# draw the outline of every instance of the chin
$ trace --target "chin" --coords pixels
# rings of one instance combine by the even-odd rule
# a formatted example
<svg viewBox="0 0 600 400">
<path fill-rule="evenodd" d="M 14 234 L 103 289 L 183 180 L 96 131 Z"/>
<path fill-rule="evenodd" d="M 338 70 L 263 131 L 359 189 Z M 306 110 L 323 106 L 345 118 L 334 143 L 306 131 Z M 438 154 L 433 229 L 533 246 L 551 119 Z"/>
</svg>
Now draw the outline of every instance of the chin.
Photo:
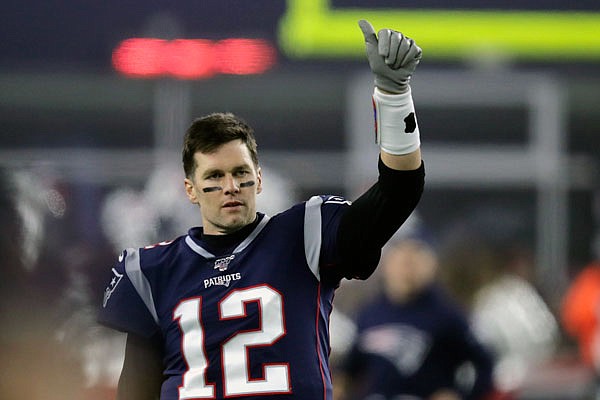
<svg viewBox="0 0 600 400">
<path fill-rule="evenodd" d="M 254 215 L 251 219 L 248 215 L 230 215 L 229 218 L 221 218 L 217 223 L 213 223 L 214 226 L 218 228 L 219 231 L 225 234 L 232 233 L 246 226 L 254 221 Z"/>
<path fill-rule="evenodd" d="M 228 233 L 234 232 L 240 229 L 241 229 L 250 223 L 251 221 L 249 222 L 245 219 L 236 219 L 224 225 L 224 226 Z"/>
</svg>

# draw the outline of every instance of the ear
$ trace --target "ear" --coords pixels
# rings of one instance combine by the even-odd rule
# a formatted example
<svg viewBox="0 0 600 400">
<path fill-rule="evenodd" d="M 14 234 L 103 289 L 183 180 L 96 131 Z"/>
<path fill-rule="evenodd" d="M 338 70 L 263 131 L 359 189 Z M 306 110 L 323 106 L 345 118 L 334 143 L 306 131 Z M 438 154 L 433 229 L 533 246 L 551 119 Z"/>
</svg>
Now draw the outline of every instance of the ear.
<svg viewBox="0 0 600 400">
<path fill-rule="evenodd" d="M 198 204 L 198 200 L 197 195 L 194 184 L 192 180 L 188 178 L 184 178 L 184 183 L 186 194 L 190 202 L 194 204 Z"/>
<path fill-rule="evenodd" d="M 258 167 L 257 170 L 256 179 L 257 177 L 257 182 L 256 193 L 258 194 L 262 192 L 262 171 L 260 167 Z"/>
</svg>

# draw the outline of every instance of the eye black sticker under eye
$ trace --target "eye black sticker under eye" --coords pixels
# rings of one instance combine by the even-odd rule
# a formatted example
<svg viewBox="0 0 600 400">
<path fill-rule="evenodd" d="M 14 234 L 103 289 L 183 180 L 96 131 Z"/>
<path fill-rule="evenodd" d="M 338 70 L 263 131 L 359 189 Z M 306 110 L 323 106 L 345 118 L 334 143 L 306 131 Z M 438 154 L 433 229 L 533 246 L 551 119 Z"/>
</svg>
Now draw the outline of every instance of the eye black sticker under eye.
<svg viewBox="0 0 600 400">
<path fill-rule="evenodd" d="M 223 190 L 223 188 L 219 186 L 215 186 L 213 187 L 207 187 L 202 189 L 202 191 L 206 193 L 218 191 Z M 255 185 L 255 181 L 250 180 L 252 181 L 243 182 L 239 184 L 239 187 L 242 188 L 251 187 Z"/>
<path fill-rule="evenodd" d="M 255 185 L 255 181 L 250 180 L 252 181 L 243 182 L 239 184 L 240 189 L 241 188 L 250 187 Z"/>
<path fill-rule="evenodd" d="M 213 186 L 215 187 L 207 187 L 202 189 L 202 191 L 206 193 L 211 192 L 222 190 L 222 187 L 218 186 Z"/>
</svg>

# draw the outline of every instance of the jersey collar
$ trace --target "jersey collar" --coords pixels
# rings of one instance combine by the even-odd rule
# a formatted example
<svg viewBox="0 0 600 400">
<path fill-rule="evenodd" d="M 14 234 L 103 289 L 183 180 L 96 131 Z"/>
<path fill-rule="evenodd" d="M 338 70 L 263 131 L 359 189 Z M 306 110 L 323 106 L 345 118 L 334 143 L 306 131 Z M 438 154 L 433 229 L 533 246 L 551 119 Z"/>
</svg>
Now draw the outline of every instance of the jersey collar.
<svg viewBox="0 0 600 400">
<path fill-rule="evenodd" d="M 237 254 L 244 250 L 259 234 L 267 224 L 270 218 L 268 215 L 258 213 L 258 218 L 262 218 L 250 234 L 243 239 L 235 248 L 230 254 Z M 185 239 L 186 244 L 195 252 L 201 256 L 208 259 L 211 258 L 216 258 L 218 257 L 202 246 L 202 241 L 197 238 L 192 232 L 199 228 L 191 228 Z"/>
</svg>

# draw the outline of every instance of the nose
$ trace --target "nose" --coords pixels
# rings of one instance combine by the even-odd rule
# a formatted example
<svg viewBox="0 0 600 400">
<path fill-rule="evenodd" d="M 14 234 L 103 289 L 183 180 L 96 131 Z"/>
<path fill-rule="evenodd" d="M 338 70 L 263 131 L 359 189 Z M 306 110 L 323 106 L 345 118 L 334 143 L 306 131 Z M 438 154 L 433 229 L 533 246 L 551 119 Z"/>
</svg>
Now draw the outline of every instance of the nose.
<svg viewBox="0 0 600 400">
<path fill-rule="evenodd" d="M 239 184 L 235 178 L 232 175 L 228 174 L 227 176 L 226 174 L 223 190 L 225 194 L 228 194 L 237 193 L 240 191 Z"/>
</svg>

